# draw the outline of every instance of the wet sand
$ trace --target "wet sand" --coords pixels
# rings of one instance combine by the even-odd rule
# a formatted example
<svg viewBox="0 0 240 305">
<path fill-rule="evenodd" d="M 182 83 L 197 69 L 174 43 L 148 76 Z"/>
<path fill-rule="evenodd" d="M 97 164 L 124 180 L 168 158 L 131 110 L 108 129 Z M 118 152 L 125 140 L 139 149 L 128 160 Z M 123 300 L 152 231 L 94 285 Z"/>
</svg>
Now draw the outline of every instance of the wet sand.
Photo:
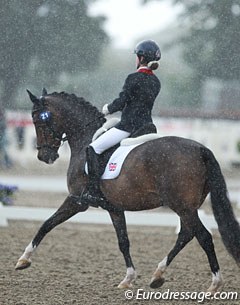
<svg viewBox="0 0 240 305">
<path fill-rule="evenodd" d="M 119 250 L 114 230 L 111 225 L 88 225 L 68 223 L 62 224 L 47 235 L 40 245 L 33 257 L 32 266 L 26 270 L 15 271 L 14 266 L 25 248 L 39 228 L 42 223 L 25 221 L 10 221 L 8 227 L 0 227 L 0 305 L 62 305 L 68 304 L 105 305 L 114 304 L 118 305 L 129 304 L 175 304 L 200 304 L 195 300 L 136 300 L 137 289 L 142 289 L 146 292 L 155 291 L 163 293 L 168 291 L 172 292 L 195 291 L 199 292 L 204 291 L 210 286 L 212 276 L 208 264 L 207 257 L 195 239 L 177 256 L 168 269 L 165 276 L 166 281 L 162 287 L 155 290 L 148 288 L 151 276 L 157 265 L 166 255 L 173 246 L 176 239 L 175 228 L 128 226 L 132 257 L 139 276 L 133 286 L 134 299 L 126 300 L 124 290 L 120 290 L 116 287 L 124 277 L 126 270 L 122 255 Z M 240 293 L 240 276 L 239 269 L 224 248 L 218 232 L 214 230 L 213 235 L 216 250 L 225 283 L 223 291 L 231 291 Z M 16 197 L 15 204 L 18 205 L 46 207 L 58 207 L 65 197 L 65 193 L 43 193 L 39 194 L 26 192 L 19 192 Z M 212 300 L 206 304 L 224 304 L 237 305 L 240 301 Z"/>
<path fill-rule="evenodd" d="M 1 272 L 0 281 L 0 305 L 29 305 L 42 304 L 46 305 L 79 304 L 95 305 L 100 304 L 147 304 L 148 300 L 126 300 L 124 290 L 120 290 L 116 287 L 124 277 L 126 270 L 122 256 L 118 249 L 115 233 L 111 225 L 84 225 L 65 223 L 56 228 L 46 236 L 33 256 L 32 267 L 19 271 L 14 270 L 15 263 L 39 227 L 40 223 L 11 221 L 8 228 L 0 228 L 0 268 Z M 174 244 L 176 237 L 173 229 L 167 228 L 141 227 L 129 226 L 129 235 L 133 260 L 138 273 L 138 277 L 133 288 L 134 293 L 140 288 L 147 292 L 152 290 L 148 285 L 152 274 L 158 263 L 168 252 Z M 211 274 L 206 257 L 196 240 L 193 240 L 173 261 L 166 273 L 164 285 L 155 291 L 164 292 L 170 290 L 171 292 L 194 291 L 205 291 L 211 283 Z M 233 260 L 227 253 L 219 237 L 218 232 L 214 233 L 214 238 L 216 250 L 222 270 L 225 281 L 224 291 L 237 291 L 240 295 L 240 277 L 239 270 Z M 187 301 L 177 301 L 151 300 L 151 304 L 185 304 Z M 211 301 L 211 304 L 238 304 L 239 300 L 221 303 L 220 301 Z M 187 304 L 197 304 L 197 301 L 188 301 Z"/>
</svg>

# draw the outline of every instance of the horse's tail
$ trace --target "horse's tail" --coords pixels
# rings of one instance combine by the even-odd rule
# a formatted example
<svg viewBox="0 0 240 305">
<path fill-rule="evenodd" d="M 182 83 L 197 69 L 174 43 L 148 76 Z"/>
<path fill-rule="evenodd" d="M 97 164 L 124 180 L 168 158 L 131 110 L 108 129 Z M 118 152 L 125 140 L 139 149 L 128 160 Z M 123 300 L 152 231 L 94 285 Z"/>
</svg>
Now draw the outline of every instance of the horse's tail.
<svg viewBox="0 0 240 305">
<path fill-rule="evenodd" d="M 230 201 L 227 194 L 227 189 L 225 181 L 219 165 L 217 161 L 212 152 L 208 149 L 204 147 L 202 150 L 202 156 L 207 168 L 208 183 L 210 190 L 212 207 L 215 218 L 224 244 L 229 253 L 230 253 L 240 267 L 240 227 L 238 222 L 235 217 Z"/>
</svg>

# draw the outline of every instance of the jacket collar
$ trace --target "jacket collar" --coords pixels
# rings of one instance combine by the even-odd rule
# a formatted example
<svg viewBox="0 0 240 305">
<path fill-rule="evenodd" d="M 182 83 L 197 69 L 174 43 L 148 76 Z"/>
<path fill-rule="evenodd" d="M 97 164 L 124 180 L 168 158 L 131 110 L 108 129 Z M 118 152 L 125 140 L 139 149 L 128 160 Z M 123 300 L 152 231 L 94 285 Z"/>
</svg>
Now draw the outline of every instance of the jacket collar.
<svg viewBox="0 0 240 305">
<path fill-rule="evenodd" d="M 153 71 L 149 68 L 144 66 L 145 67 L 141 67 L 137 69 L 137 72 L 145 73 L 146 74 L 153 75 Z"/>
</svg>

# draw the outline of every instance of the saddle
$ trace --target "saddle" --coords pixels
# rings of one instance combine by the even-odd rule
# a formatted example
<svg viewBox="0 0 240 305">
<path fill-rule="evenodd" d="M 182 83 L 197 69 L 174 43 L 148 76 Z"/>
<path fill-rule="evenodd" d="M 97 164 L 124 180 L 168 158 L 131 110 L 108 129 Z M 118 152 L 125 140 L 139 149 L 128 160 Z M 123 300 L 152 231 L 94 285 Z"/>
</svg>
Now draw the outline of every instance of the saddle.
<svg viewBox="0 0 240 305">
<path fill-rule="evenodd" d="M 148 134 L 152 134 L 157 133 L 157 129 L 155 125 L 153 123 L 149 123 L 142 126 L 142 127 L 138 129 L 133 131 L 133 132 L 127 139 L 131 138 L 135 138 Z M 120 145 L 120 143 L 119 143 L 105 151 L 99 156 L 99 160 L 101 175 L 104 173 L 107 164 L 109 160 L 112 155 Z M 104 124 L 95 134 L 92 139 L 95 139 L 109 129 L 117 124 L 119 120 L 117 119 L 113 119 L 113 121 L 109 121 Z"/>
<path fill-rule="evenodd" d="M 121 148 L 124 148 L 124 144 L 119 143 L 119 144 L 116 145 L 107 150 L 100 155 L 98 155 L 98 163 L 99 169 L 98 167 L 99 172 L 98 172 L 100 176 L 104 176 L 103 175 L 108 164 L 109 168 L 109 170 L 111 173 L 117 168 L 117 173 L 118 173 L 122 166 L 118 167 L 116 165 L 120 163 L 111 163 L 111 158 L 115 155 L 114 152 L 118 153 L 119 154 L 120 153 L 122 158 L 125 158 L 126 154 L 126 150 L 122 151 Z M 157 131 L 156 126 L 152 123 L 143 126 L 139 129 L 135 131 L 126 139 L 124 140 L 132 140 L 136 139 L 137 141 L 138 137 L 141 138 L 149 134 L 155 134 L 156 136 Z M 98 130 L 96 132 L 93 137 L 93 140 L 97 139 L 97 138 L 109 129 L 117 124 L 118 121 L 115 120 L 115 125 L 108 122 L 107 122 Z M 113 205 L 106 199 L 105 202 L 101 203 L 100 206 L 104 209 L 111 211 L 118 212 L 122 212 L 122 208 L 118 208 Z M 134 145 L 128 144 L 127 143 L 125 147 L 128 146 L 127 153 L 137 145 L 141 144 L 139 143 Z M 106 178 L 106 175 L 104 179 L 113 179 L 111 175 L 111 178 Z M 119 148 L 121 151 L 115 151 Z M 103 194 L 101 198 L 105 198 Z M 115 166 L 114 169 L 110 167 Z"/>
</svg>

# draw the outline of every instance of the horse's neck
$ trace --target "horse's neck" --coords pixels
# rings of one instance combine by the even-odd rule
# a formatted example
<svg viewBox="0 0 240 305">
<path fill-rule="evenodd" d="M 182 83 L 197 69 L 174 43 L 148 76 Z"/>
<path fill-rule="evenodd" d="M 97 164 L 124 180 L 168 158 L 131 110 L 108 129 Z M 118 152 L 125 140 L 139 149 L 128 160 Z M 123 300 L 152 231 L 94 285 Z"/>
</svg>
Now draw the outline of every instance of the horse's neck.
<svg viewBox="0 0 240 305">
<path fill-rule="evenodd" d="M 92 137 L 95 131 L 89 130 L 83 133 L 83 132 L 76 130 L 68 140 L 68 143 L 70 147 L 71 153 L 70 161 L 68 169 L 68 176 L 69 178 L 74 180 L 78 180 L 80 185 L 84 185 L 85 184 L 84 179 L 84 171 L 86 156 L 86 147 L 91 143 L 92 139 Z"/>
<path fill-rule="evenodd" d="M 76 107 L 75 100 L 73 104 L 65 108 L 62 114 L 63 117 L 67 118 L 66 122 L 64 131 L 67 137 L 71 152 L 73 154 L 79 153 L 85 149 L 91 142 L 93 136 L 97 129 L 101 127 L 105 120 L 101 112 L 98 112 L 96 108 L 88 103 L 81 101 L 79 103 L 80 108 Z"/>
<path fill-rule="evenodd" d="M 77 119 L 71 121 L 70 125 L 67 126 L 65 131 L 71 151 L 72 155 L 73 154 L 77 152 L 78 153 L 86 148 L 92 141 L 93 136 L 95 133 L 102 125 L 106 120 L 102 118 L 97 119 L 93 117 L 87 120 L 84 124 L 80 124 L 83 123 Z"/>
<path fill-rule="evenodd" d="M 92 130 L 84 131 L 84 133 L 80 130 L 75 129 L 74 133 L 71 133 L 71 135 L 66 134 L 67 136 L 69 145 L 72 153 L 78 151 L 78 152 L 83 150 L 92 142 L 92 138 L 95 132 L 95 130 Z"/>
</svg>

